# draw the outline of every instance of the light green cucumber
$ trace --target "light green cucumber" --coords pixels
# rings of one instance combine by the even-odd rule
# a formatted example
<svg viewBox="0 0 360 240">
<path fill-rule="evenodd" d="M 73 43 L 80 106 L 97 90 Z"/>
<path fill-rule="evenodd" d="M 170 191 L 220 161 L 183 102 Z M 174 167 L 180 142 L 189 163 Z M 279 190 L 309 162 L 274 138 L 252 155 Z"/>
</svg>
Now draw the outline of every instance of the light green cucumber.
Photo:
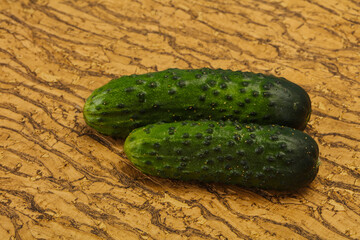
<svg viewBox="0 0 360 240">
<path fill-rule="evenodd" d="M 123 76 L 113 80 L 93 92 L 86 102 L 84 108 L 84 117 L 87 124 L 102 134 L 124 138 L 135 128 L 158 122 L 170 122 L 186 120 L 196 120 L 205 119 L 218 121 L 223 120 L 229 120 L 243 122 L 251 122 L 261 124 L 277 124 L 299 129 L 304 129 L 310 116 L 311 104 L 308 94 L 299 86 L 283 78 L 247 72 L 204 68 L 191 70 L 172 69 L 140 75 Z"/>
</svg>

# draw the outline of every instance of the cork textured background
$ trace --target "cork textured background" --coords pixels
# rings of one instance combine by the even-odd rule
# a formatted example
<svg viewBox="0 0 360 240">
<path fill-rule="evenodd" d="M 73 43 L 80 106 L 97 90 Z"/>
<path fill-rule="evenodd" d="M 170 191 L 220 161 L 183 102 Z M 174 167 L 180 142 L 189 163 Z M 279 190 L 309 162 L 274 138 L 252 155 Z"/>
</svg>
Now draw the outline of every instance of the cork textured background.
<svg viewBox="0 0 360 240">
<path fill-rule="evenodd" d="M 360 233 L 360 28 L 360 2 L 356 0 L 226 0 L 222 1 L 208 0 L 88 0 L 84 1 L 26 0 L 0 0 L 0 239 L 194 239 L 360 239 Z M 113 79 L 123 75 L 144 73 L 172 68 L 198 68 L 202 67 L 219 68 L 266 73 L 284 77 L 304 88 L 312 99 L 313 113 L 306 131 L 319 143 L 321 164 L 318 176 L 309 187 L 293 192 L 277 192 L 246 189 L 218 184 L 185 183 L 146 176 L 135 169 L 123 153 L 123 142 L 101 135 L 86 126 L 82 113 L 84 102 L 93 90 Z"/>
</svg>

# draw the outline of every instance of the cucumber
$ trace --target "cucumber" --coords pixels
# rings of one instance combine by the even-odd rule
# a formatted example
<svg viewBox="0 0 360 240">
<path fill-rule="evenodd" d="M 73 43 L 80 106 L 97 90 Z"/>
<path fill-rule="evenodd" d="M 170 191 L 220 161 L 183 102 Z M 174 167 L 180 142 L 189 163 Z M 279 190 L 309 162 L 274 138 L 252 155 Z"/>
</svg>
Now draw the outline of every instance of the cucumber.
<svg viewBox="0 0 360 240">
<path fill-rule="evenodd" d="M 86 102 L 84 108 L 84 117 L 87 124 L 102 134 L 120 138 L 125 138 L 133 129 L 160 121 L 165 122 L 206 119 L 211 120 L 226 120 L 264 124 L 275 124 L 287 126 L 301 130 L 305 128 L 306 124 L 309 119 L 311 110 L 311 103 L 308 94 L 299 86 L 283 78 L 248 72 L 235 71 L 218 69 L 215 70 L 205 68 L 192 70 L 170 69 L 163 71 L 139 75 L 124 76 L 113 80 L 93 92 Z"/>
<path fill-rule="evenodd" d="M 264 189 L 283 190 L 294 190 L 309 184 L 317 175 L 319 163 L 318 159 L 319 151 L 317 143 L 307 134 L 292 128 L 275 125 L 264 125 L 240 123 L 225 121 L 205 121 L 185 121 L 170 123 L 163 123 L 151 124 L 134 130 L 125 140 L 124 151 L 131 162 L 139 169 L 146 174 L 166 178 L 188 181 L 215 182 L 239 185 L 245 187 L 252 187 Z"/>
</svg>

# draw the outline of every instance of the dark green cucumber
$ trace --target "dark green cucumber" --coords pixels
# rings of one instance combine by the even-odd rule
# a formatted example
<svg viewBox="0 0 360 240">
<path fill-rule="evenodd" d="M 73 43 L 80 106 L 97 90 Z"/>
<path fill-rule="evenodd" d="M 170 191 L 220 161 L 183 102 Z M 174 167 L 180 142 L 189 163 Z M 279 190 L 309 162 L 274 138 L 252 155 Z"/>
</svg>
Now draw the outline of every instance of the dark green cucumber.
<svg viewBox="0 0 360 240">
<path fill-rule="evenodd" d="M 274 125 L 261 125 L 230 122 L 200 121 L 187 121 L 183 122 L 155 124 L 136 129 L 126 138 L 124 150 L 131 162 L 144 173 L 165 178 L 176 179 L 188 181 L 193 180 L 204 182 L 216 182 L 240 185 L 246 187 L 252 187 L 277 190 L 293 190 L 308 185 L 316 176 L 319 164 L 318 159 L 319 151 L 317 143 L 308 135 L 296 129 Z"/>
<path fill-rule="evenodd" d="M 166 122 L 206 119 L 211 120 L 227 120 L 265 124 L 275 124 L 287 126 L 303 130 L 310 116 L 311 104 L 308 94 L 299 86 L 283 78 L 254 73 L 217 69 L 215 70 L 204 68 L 195 70 L 185 70 L 173 69 L 141 75 L 124 76 L 113 80 L 93 92 L 86 102 L 84 109 L 84 115 L 86 123 L 102 134 L 125 138 L 132 129 L 161 121 Z"/>
</svg>

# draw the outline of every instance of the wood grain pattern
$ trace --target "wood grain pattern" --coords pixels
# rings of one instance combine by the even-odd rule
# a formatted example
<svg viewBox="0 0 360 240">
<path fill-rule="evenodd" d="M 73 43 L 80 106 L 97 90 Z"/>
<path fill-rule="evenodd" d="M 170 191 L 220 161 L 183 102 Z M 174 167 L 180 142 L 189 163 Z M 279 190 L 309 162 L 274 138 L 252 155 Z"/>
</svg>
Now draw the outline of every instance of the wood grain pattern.
<svg viewBox="0 0 360 240">
<path fill-rule="evenodd" d="M 360 3 L 356 0 L 298 0 L 223 0 L 171 0 L 124 0 L 88 1 L 22 0 L 16 1 L 0 0 L 0 239 L 251 239 L 360 239 L 360 156 L 359 152 L 360 132 Z M 306 132 L 312 135 L 319 144 L 322 163 L 318 177 L 309 187 L 292 193 L 284 193 L 244 189 L 239 187 L 211 184 L 193 184 L 148 177 L 135 170 L 123 153 L 122 142 L 100 135 L 85 125 L 82 114 L 82 107 L 86 99 L 94 89 L 121 75 L 162 70 L 170 67 L 185 68 L 211 67 L 267 73 L 285 77 L 305 88 L 310 94 L 313 104 L 313 114 Z"/>
</svg>

